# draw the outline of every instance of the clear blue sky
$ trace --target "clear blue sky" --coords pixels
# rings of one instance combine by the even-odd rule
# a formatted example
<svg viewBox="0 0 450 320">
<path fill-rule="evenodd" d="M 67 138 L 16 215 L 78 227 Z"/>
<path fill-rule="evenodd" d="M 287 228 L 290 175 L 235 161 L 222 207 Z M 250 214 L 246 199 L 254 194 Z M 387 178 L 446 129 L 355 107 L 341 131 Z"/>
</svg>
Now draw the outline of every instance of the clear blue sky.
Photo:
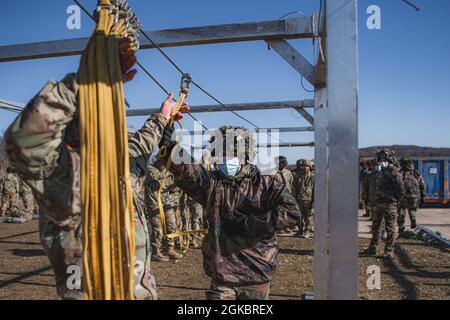
<svg viewBox="0 0 450 320">
<path fill-rule="evenodd" d="M 413 0 L 423 9 L 419 14 L 398 0 L 359 0 L 360 66 L 359 137 L 360 147 L 384 144 L 415 144 L 423 146 L 450 147 L 450 65 L 449 61 L 450 53 L 450 0 Z M 167 49 L 168 53 L 196 79 L 225 103 L 303 99 L 310 98 L 312 94 L 302 91 L 298 74 L 262 42 L 200 46 Z M 147 30 L 203 25 L 278 19 L 287 12 L 299 10 L 308 15 L 318 10 L 320 0 L 241 0 L 215 1 L 199 0 L 187 2 L 178 0 L 154 1 L 130 1 Z M 23 3 L 15 1 L 4 1 L 0 15 L 0 45 L 88 36 L 92 29 L 92 22 L 83 14 L 81 30 L 67 30 L 66 25 L 66 8 L 73 3 L 69 0 L 42 0 Z M 26 102 L 51 78 L 59 79 L 69 72 L 77 70 L 79 57 L 60 58 L 14 62 L 0 64 L 0 97 L 5 99 Z M 157 107 L 165 95 L 141 72 L 132 83 L 125 85 L 128 101 L 136 108 Z M 137 56 L 170 90 L 177 91 L 180 77 L 155 50 L 142 50 Z M 261 127 L 302 126 L 307 123 L 290 110 L 241 113 Z M 208 128 L 216 128 L 223 124 L 248 125 L 230 113 L 198 114 Z M 382 12 L 382 30 L 369 31 L 366 27 L 367 7 L 372 4 L 380 5 Z M 312 149 L 292 149 L 285 151 L 291 163 L 301 157 L 312 158 Z M 309 59 L 312 55 L 312 40 L 294 41 L 295 46 Z M 284 141 L 313 141 L 313 134 L 282 134 Z M 14 114 L 0 110 L 0 131 L 5 130 L 14 118 Z M 192 105 L 211 103 L 210 99 L 193 90 L 189 100 Z M 146 118 L 131 118 L 128 123 L 138 128 Z M 83 0 L 91 10 L 96 1 Z M 186 117 L 184 127 L 192 127 L 192 121 Z"/>
</svg>

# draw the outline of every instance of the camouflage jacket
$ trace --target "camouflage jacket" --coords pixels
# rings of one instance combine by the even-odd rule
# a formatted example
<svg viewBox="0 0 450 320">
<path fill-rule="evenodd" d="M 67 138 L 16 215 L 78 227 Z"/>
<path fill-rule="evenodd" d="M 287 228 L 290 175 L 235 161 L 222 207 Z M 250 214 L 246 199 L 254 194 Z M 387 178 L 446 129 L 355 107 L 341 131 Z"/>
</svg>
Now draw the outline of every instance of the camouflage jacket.
<svg viewBox="0 0 450 320">
<path fill-rule="evenodd" d="M 158 194 L 161 184 L 163 177 L 163 172 L 151 164 L 148 168 L 148 172 L 147 177 L 145 181 L 146 204 L 149 211 L 149 215 L 153 215 L 159 212 L 158 199 L 157 201 Z M 164 205 L 164 209 L 170 209 L 177 208 L 179 204 L 181 194 L 181 190 L 175 185 L 174 180 L 173 174 L 169 172 L 168 177 L 167 175 L 165 186 L 162 193 L 161 198 Z"/>
<path fill-rule="evenodd" d="M 401 176 L 399 172 L 395 167 L 390 166 L 387 168 L 383 169 L 376 174 L 376 197 L 375 195 L 376 204 L 396 204 L 403 198 L 405 191 L 403 181 Z"/>
<path fill-rule="evenodd" d="M 59 227 L 74 229 L 78 227 L 81 221 L 80 186 L 80 153 L 66 144 L 65 139 L 66 128 L 76 116 L 78 108 L 78 86 L 76 74 L 69 74 L 61 82 L 49 81 L 28 104 L 9 128 L 5 135 L 5 147 L 11 164 L 18 172 L 21 177 L 32 189 L 40 209 L 40 213 Z M 148 230 L 145 221 L 145 206 L 143 200 L 140 196 L 147 170 L 147 163 L 155 145 L 159 143 L 162 133 L 167 121 L 162 114 L 158 113 L 147 120 L 141 129 L 136 132 L 129 140 L 130 174 L 135 214 L 135 225 L 141 229 Z M 145 265 L 135 277 L 142 280 L 140 284 L 146 298 L 145 288 L 149 288 L 149 282 L 150 259 L 141 262 Z M 136 235 L 136 254 L 144 258 L 148 253 L 146 234 Z M 135 289 L 136 299 L 141 299 L 141 292 Z"/>
<path fill-rule="evenodd" d="M 307 175 L 297 172 L 295 176 L 293 185 L 294 187 L 294 191 L 293 193 L 298 201 L 309 202 L 313 202 L 314 200 L 314 175 L 315 174 L 311 173 Z"/>
<path fill-rule="evenodd" d="M 20 181 L 16 174 L 10 173 L 8 173 L 1 179 L 0 184 L 1 184 L 0 189 L 2 193 L 9 194 L 19 194 L 21 190 L 20 189 Z"/>
<path fill-rule="evenodd" d="M 423 178 L 418 171 L 414 169 L 415 170 L 403 170 L 400 172 L 402 176 L 405 190 L 405 198 L 414 198 L 418 199 L 425 195 L 426 189 L 425 183 Z"/>
<path fill-rule="evenodd" d="M 174 174 L 176 184 L 191 197 L 203 206 L 209 227 L 209 232 L 204 241 L 202 249 L 204 261 L 204 269 L 206 274 L 215 281 L 224 284 L 237 286 L 264 283 L 271 281 L 276 268 L 276 262 L 278 251 L 278 243 L 276 235 L 276 231 L 297 225 L 300 214 L 295 200 L 284 185 L 279 183 L 271 176 L 264 176 L 254 165 L 245 165 L 235 178 L 227 178 L 217 171 L 208 171 L 200 165 L 190 164 L 172 164 L 171 170 Z"/>
<path fill-rule="evenodd" d="M 293 190 L 293 181 L 294 179 L 292 174 L 291 171 L 286 168 L 282 169 L 284 170 L 278 171 L 276 172 L 275 177 L 279 182 L 287 186 L 289 192 L 292 192 Z"/>
<path fill-rule="evenodd" d="M 375 205 L 376 203 L 376 180 L 377 174 L 376 170 L 366 174 L 364 178 L 364 200 L 366 204 Z"/>
</svg>

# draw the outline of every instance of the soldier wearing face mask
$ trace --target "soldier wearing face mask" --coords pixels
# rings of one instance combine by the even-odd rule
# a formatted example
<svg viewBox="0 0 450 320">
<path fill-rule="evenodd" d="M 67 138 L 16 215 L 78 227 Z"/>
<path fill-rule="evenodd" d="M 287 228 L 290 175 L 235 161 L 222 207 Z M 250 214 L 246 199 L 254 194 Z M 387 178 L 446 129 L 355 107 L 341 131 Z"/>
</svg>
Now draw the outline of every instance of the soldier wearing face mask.
<svg viewBox="0 0 450 320">
<path fill-rule="evenodd" d="M 378 163 L 376 167 L 375 194 L 375 208 L 372 214 L 372 238 L 369 248 L 363 253 L 370 255 L 375 255 L 381 238 L 383 219 L 387 235 L 384 258 L 393 258 L 394 254 L 396 237 L 397 209 L 399 201 L 403 198 L 405 192 L 402 178 L 399 172 L 394 165 L 396 161 L 394 152 L 388 149 L 383 149 L 377 153 L 377 159 Z"/>
<path fill-rule="evenodd" d="M 296 225 L 300 215 L 295 199 L 284 185 L 271 176 L 261 174 L 258 168 L 252 164 L 255 156 L 253 136 L 247 129 L 234 127 L 222 127 L 217 132 L 212 143 L 215 150 L 216 170 L 208 171 L 200 164 L 195 164 L 192 158 L 179 164 L 176 160 L 170 167 L 177 185 L 192 198 L 203 206 L 208 224 L 208 233 L 204 239 L 202 247 L 204 271 L 211 280 L 210 289 L 207 293 L 207 298 L 215 300 L 223 299 L 232 300 L 240 299 L 261 300 L 268 299 L 272 279 L 275 271 L 278 252 L 278 243 L 276 232 Z M 173 154 L 179 154 L 186 151 L 171 141 L 172 128 L 166 127 L 162 143 Z"/>
</svg>

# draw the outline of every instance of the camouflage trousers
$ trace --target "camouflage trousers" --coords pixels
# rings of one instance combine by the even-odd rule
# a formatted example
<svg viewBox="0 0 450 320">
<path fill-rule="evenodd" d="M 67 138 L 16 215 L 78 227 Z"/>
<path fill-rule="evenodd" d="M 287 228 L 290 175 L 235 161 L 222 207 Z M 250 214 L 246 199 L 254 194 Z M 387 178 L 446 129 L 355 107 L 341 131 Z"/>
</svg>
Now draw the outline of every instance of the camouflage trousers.
<svg viewBox="0 0 450 320">
<path fill-rule="evenodd" d="M 405 229 L 405 221 L 406 215 L 408 212 L 410 220 L 412 226 L 416 225 L 416 215 L 419 203 L 419 199 L 417 198 L 406 198 L 401 201 L 399 210 L 398 214 L 398 218 L 397 223 L 398 221 L 399 234 L 400 234 L 404 233 Z"/>
<path fill-rule="evenodd" d="M 387 236 L 386 238 L 385 253 L 394 252 L 395 247 L 396 235 L 397 211 L 397 204 L 377 204 L 372 214 L 372 237 L 370 245 L 371 248 L 377 248 L 380 242 L 383 230 L 383 220 L 384 222 L 385 228 Z"/>
<path fill-rule="evenodd" d="M 299 223 L 299 231 L 302 232 L 312 232 L 313 222 L 313 216 L 312 212 L 313 204 L 311 201 L 305 201 L 299 200 L 298 202 L 300 211 L 301 213 L 301 217 Z"/>
<path fill-rule="evenodd" d="M 218 283 L 213 280 L 211 282 L 210 289 L 206 293 L 206 298 L 209 300 L 268 300 L 270 292 L 270 282 L 255 285 L 243 286 L 229 286 Z"/>
<path fill-rule="evenodd" d="M 366 215 L 371 217 L 372 216 L 375 209 L 375 204 L 368 202 L 365 206 Z"/>
<path fill-rule="evenodd" d="M 0 217 L 1 216 L 5 216 L 9 215 L 14 216 L 18 214 L 19 214 L 21 205 L 19 197 L 15 194 L 8 193 L 4 193 L 1 197 Z"/>
<path fill-rule="evenodd" d="M 164 232 L 162 222 L 160 217 L 159 212 L 155 212 L 151 218 L 150 217 L 150 221 L 152 228 L 152 232 L 151 241 L 153 254 L 161 253 L 165 250 L 169 250 L 175 248 L 175 243 L 174 239 L 170 239 L 164 236 Z M 165 210 L 165 218 L 167 229 L 167 233 L 171 234 L 176 232 L 179 224 L 177 221 L 176 213 L 176 209 L 172 208 Z"/>
<path fill-rule="evenodd" d="M 203 208 L 200 204 L 196 202 L 191 202 L 188 207 L 190 211 L 191 230 L 199 230 L 203 228 Z"/>
<path fill-rule="evenodd" d="M 82 286 L 82 231 L 81 218 L 77 216 L 73 216 L 73 222 L 70 226 L 64 227 L 58 226 L 48 219 L 42 214 L 40 214 L 39 229 L 41 242 L 53 269 L 56 285 L 57 294 L 63 299 L 68 300 L 82 300 L 84 297 Z M 157 298 L 155 278 L 151 270 L 151 249 L 149 241 L 149 232 L 146 219 L 144 215 L 138 214 L 135 207 L 135 246 L 134 269 L 134 292 L 136 300 L 152 300 Z"/>
</svg>

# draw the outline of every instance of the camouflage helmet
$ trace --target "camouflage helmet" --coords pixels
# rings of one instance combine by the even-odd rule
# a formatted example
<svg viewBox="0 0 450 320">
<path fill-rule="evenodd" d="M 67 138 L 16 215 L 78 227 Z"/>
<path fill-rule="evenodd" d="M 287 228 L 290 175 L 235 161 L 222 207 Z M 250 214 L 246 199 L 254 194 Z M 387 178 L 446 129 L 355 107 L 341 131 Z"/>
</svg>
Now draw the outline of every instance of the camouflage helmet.
<svg viewBox="0 0 450 320">
<path fill-rule="evenodd" d="M 288 164 L 287 158 L 284 156 L 277 156 L 275 160 L 279 167 L 281 167 L 285 168 Z"/>
<path fill-rule="evenodd" d="M 244 127 L 224 126 L 217 130 L 209 141 L 213 149 L 210 156 L 217 157 L 222 156 L 215 151 L 220 150 L 227 153 L 232 152 L 234 157 L 238 157 L 241 163 L 252 163 L 254 160 L 256 155 L 255 148 L 255 140 L 252 132 Z M 221 146 L 219 141 L 223 141 Z"/>
<path fill-rule="evenodd" d="M 304 167 L 310 167 L 312 169 L 314 165 L 312 161 L 307 160 L 303 160 L 302 165 Z"/>
<path fill-rule="evenodd" d="M 304 161 L 306 160 L 302 159 L 299 159 L 298 161 L 297 159 L 296 165 L 297 167 L 301 167 L 302 166 Z"/>
<path fill-rule="evenodd" d="M 377 161 L 380 161 L 385 160 L 392 164 L 395 164 L 397 160 L 396 161 L 395 153 L 394 151 L 386 148 L 380 150 L 376 153 L 376 157 Z"/>
<path fill-rule="evenodd" d="M 402 168 L 402 169 L 406 170 L 410 170 L 414 169 L 414 165 L 412 160 L 407 156 L 405 156 L 400 159 L 399 163 Z"/>
</svg>

